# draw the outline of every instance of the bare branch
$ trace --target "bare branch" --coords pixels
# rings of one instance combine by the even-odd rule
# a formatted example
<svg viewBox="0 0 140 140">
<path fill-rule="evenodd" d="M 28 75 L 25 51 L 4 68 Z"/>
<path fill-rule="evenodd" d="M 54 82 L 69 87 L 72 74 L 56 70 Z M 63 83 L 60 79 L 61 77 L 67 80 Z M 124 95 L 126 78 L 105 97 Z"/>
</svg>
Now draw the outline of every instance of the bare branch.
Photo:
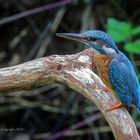
<svg viewBox="0 0 140 140">
<path fill-rule="evenodd" d="M 40 86 L 44 86 L 53 82 L 57 82 L 65 84 L 74 89 L 80 93 L 89 100 L 96 105 L 103 114 L 110 126 L 116 139 L 117 140 L 139 140 L 139 136 L 135 125 L 131 117 L 125 108 L 117 109 L 110 112 L 105 111 L 112 105 L 119 102 L 119 101 L 113 94 L 104 92 L 103 90 L 105 86 L 98 76 L 92 71 L 95 67 L 94 54 L 92 50 L 88 49 L 80 53 L 72 55 L 55 55 L 38 59 L 25 63 L 16 66 L 5 68 L 0 69 L 0 92 L 6 94 L 5 92 L 35 88 Z"/>
</svg>

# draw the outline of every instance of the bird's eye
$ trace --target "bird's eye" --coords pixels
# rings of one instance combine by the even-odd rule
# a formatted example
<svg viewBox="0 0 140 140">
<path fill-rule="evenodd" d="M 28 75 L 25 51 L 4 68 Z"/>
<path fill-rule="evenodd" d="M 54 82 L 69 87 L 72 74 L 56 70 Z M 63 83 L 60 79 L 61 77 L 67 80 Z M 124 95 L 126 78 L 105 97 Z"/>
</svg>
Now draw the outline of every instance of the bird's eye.
<svg viewBox="0 0 140 140">
<path fill-rule="evenodd" d="M 93 42 L 98 40 L 96 39 L 98 38 L 91 38 L 91 39 Z"/>
<path fill-rule="evenodd" d="M 82 38 L 88 40 L 89 41 L 93 41 L 93 42 L 97 40 L 98 39 L 87 36 L 82 36 Z"/>
</svg>

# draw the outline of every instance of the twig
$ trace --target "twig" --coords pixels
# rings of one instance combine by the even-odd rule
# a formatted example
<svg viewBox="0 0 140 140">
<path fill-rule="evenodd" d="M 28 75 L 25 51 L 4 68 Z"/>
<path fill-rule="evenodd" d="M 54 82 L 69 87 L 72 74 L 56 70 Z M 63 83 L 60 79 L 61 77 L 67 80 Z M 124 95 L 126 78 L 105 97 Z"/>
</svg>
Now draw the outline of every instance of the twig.
<svg viewBox="0 0 140 140">
<path fill-rule="evenodd" d="M 65 8 L 62 8 L 58 10 L 56 15 L 53 20 L 49 22 L 43 30 L 38 36 L 37 41 L 36 39 L 35 43 L 29 53 L 26 59 L 26 61 L 28 61 L 33 58 L 33 55 L 34 57 L 36 53 L 36 58 L 43 57 L 49 44 L 53 37 L 54 33 L 58 27 L 62 18 L 63 18 L 65 11 L 66 11 Z"/>
<path fill-rule="evenodd" d="M 60 7 L 64 6 L 73 2 L 72 0 L 61 0 L 63 1 L 54 2 L 56 3 L 47 4 L 47 5 L 36 8 L 22 12 L 8 17 L 0 19 L 0 25 L 4 25 L 3 24 L 11 22 L 16 20 L 19 19 L 29 16 L 31 16 L 31 15 L 46 11 L 46 10 L 50 10 L 51 9 Z"/>
<path fill-rule="evenodd" d="M 52 23 L 50 24 L 52 24 L 50 28 L 49 27 L 49 32 L 45 37 L 44 35 L 44 40 L 41 42 L 40 49 L 38 50 L 36 58 L 38 58 L 43 57 L 46 51 L 46 50 L 52 39 L 54 34 L 56 31 L 65 13 L 66 9 L 64 8 L 60 8 L 62 9 L 58 10 L 56 15 Z"/>
<path fill-rule="evenodd" d="M 78 123 L 73 125 L 69 128 L 66 128 L 66 129 L 56 133 L 46 139 L 49 140 L 54 140 L 62 136 L 66 133 L 71 130 L 77 129 L 83 126 L 96 120 L 102 117 L 101 113 L 96 113 L 98 114 L 92 115 L 93 116 L 86 118 L 88 119 L 85 119 L 82 121 Z"/>
<path fill-rule="evenodd" d="M 53 82 L 57 82 L 65 84 L 74 89 L 80 93 L 89 100 L 96 105 L 103 114 L 109 124 L 116 139 L 117 140 L 139 140 L 139 136 L 135 125 L 131 117 L 125 108 L 118 109 L 108 112 L 106 111 L 110 106 L 120 102 L 114 95 L 109 92 L 108 93 L 102 92 L 105 86 L 98 76 L 92 71 L 95 66 L 93 59 L 94 59 L 94 54 L 92 48 L 84 51 L 77 54 L 71 55 L 55 55 L 38 59 L 19 65 L 11 67 L 5 68 L 0 69 L 0 89 L 1 93 L 6 94 L 5 91 L 10 91 L 28 89 L 32 89 L 40 86 L 44 86 Z"/>
</svg>

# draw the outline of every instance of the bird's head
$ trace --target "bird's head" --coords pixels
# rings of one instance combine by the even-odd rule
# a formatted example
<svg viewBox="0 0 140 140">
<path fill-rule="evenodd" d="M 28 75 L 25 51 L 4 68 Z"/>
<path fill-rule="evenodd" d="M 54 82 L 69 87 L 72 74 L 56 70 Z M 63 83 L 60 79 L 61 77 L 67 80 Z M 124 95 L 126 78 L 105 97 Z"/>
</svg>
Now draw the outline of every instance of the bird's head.
<svg viewBox="0 0 140 140">
<path fill-rule="evenodd" d="M 115 43 L 111 37 L 106 33 L 102 31 L 96 30 L 89 30 L 91 31 L 87 31 L 81 34 L 71 33 L 58 33 L 56 34 L 57 36 L 72 40 L 79 41 L 87 45 L 88 46 L 93 48 L 99 52 L 103 54 L 109 55 L 111 56 L 119 52 L 118 48 L 116 47 Z"/>
</svg>

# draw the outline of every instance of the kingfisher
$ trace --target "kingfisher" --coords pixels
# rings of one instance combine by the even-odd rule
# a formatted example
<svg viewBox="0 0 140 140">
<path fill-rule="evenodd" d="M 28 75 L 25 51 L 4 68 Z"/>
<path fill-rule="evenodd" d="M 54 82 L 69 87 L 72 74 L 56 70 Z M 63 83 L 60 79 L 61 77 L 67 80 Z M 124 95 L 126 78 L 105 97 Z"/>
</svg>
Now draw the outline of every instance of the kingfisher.
<svg viewBox="0 0 140 140">
<path fill-rule="evenodd" d="M 99 76 L 106 86 L 107 88 L 104 90 L 106 91 L 110 90 L 116 93 L 117 97 L 120 99 L 121 103 L 116 104 L 112 105 L 109 109 L 106 110 L 110 111 L 122 107 L 123 105 L 128 108 L 129 108 L 134 105 L 137 109 L 140 114 L 140 87 L 139 82 L 132 64 L 125 54 L 122 53 L 117 47 L 111 36 L 104 32 L 99 30 L 90 30 L 80 34 L 76 33 L 56 33 L 57 36 L 72 40 L 78 41 L 83 43 L 87 46 L 93 48 L 95 51 L 95 59 Z"/>
</svg>

